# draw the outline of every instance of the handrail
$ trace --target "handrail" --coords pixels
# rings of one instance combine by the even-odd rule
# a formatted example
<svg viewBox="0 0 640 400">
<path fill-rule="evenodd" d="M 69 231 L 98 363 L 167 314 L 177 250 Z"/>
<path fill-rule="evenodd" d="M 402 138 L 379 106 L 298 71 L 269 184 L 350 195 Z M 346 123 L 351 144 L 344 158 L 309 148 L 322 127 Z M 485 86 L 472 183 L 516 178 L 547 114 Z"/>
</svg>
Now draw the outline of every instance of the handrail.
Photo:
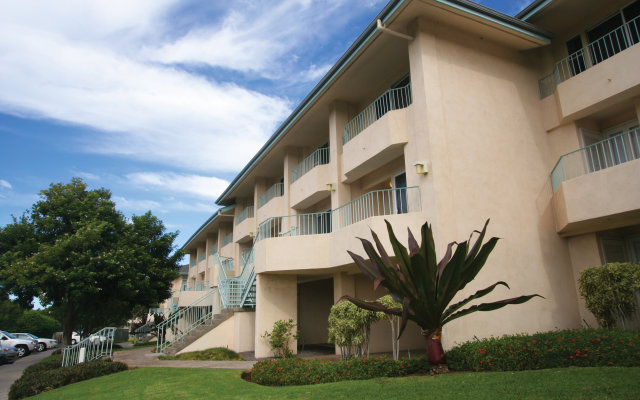
<svg viewBox="0 0 640 400">
<path fill-rule="evenodd" d="M 328 164 L 330 160 L 330 152 L 328 147 L 325 147 L 317 149 L 304 159 L 297 165 L 292 169 L 291 174 L 291 179 L 292 183 L 299 179 L 302 176 L 318 165 Z"/>
<path fill-rule="evenodd" d="M 89 361 L 96 360 L 106 356 L 111 358 L 113 350 L 113 343 L 116 327 L 106 327 L 75 344 L 65 347 L 62 352 L 62 367 L 66 367 Z"/>
<path fill-rule="evenodd" d="M 554 93 L 557 85 L 624 50 L 636 44 L 640 41 L 640 15 L 611 31 L 577 51 L 557 62 L 554 67 L 554 71 L 539 80 L 539 86 L 540 98 L 544 98 Z"/>
<path fill-rule="evenodd" d="M 555 193 L 562 182 L 571 179 L 640 158 L 640 126 L 621 133 L 561 156 L 551 172 L 551 179 L 553 192 Z"/>
<path fill-rule="evenodd" d="M 221 311 L 218 290 L 214 288 L 208 292 L 203 296 L 187 307 L 183 308 L 169 316 L 168 318 L 157 326 L 157 339 L 156 352 L 159 353 L 164 351 L 167 347 L 176 342 L 181 340 L 194 329 L 200 326 L 211 323 L 213 316 Z M 170 341 L 165 337 L 170 334 Z"/>
<path fill-rule="evenodd" d="M 254 216 L 254 207 L 255 206 L 251 205 L 246 207 L 237 215 L 236 221 L 236 225 L 240 224 L 242 222 L 248 218 L 253 218 Z"/>
<path fill-rule="evenodd" d="M 272 199 L 276 197 L 280 197 L 284 195 L 284 183 L 276 183 L 269 188 L 263 193 L 259 197 L 259 207 L 261 207 L 268 203 Z"/>
<path fill-rule="evenodd" d="M 268 238 L 291 236 L 300 236 L 322 234 L 331 232 L 371 217 L 388 215 L 401 214 L 421 211 L 421 201 L 419 187 L 396 188 L 370 191 L 333 210 L 324 212 L 271 217 L 259 224 L 256 242 Z"/>
<path fill-rule="evenodd" d="M 256 304 L 245 304 L 248 292 L 254 283 L 255 279 L 253 259 L 253 255 L 249 255 L 245 260 L 241 274 L 238 276 L 229 277 L 222 265 L 222 260 L 218 257 L 219 274 L 218 283 L 218 287 L 220 291 L 220 296 L 224 307 L 241 307 L 250 306 Z M 251 252 L 254 252 L 252 247 Z"/>
<path fill-rule="evenodd" d="M 233 271 L 234 269 L 234 263 L 233 258 L 221 256 L 219 256 L 220 264 L 225 271 Z"/>
<path fill-rule="evenodd" d="M 412 98 L 411 83 L 401 87 L 387 90 L 345 125 L 342 143 L 344 145 L 388 112 L 394 110 L 405 108 L 412 104 Z"/>
</svg>

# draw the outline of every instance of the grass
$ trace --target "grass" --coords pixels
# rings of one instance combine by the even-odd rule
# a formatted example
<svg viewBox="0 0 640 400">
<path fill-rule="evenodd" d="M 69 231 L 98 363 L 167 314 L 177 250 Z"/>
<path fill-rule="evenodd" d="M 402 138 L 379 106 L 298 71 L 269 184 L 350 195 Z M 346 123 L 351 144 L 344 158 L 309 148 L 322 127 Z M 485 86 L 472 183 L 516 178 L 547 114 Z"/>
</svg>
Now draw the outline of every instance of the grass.
<svg viewBox="0 0 640 400">
<path fill-rule="evenodd" d="M 271 399 L 353 399 L 357 398 L 378 399 L 402 398 L 409 399 L 427 397 L 440 400 L 453 399 L 559 399 L 638 399 L 637 383 L 640 379 L 640 368 L 597 367 L 593 368 L 567 368 L 513 372 L 456 373 L 432 377 L 428 376 L 417 376 L 398 378 L 382 378 L 360 381 L 350 381 L 306 386 L 266 387 L 250 383 L 240 379 L 241 371 L 235 370 L 188 369 L 174 368 L 146 368 L 126 371 L 74 384 L 42 394 L 36 398 L 46 400 L 95 399 L 186 399 L 209 398 L 214 395 L 218 399 L 246 399 L 250 398 Z"/>
<path fill-rule="evenodd" d="M 244 359 L 234 351 L 226 348 L 212 348 L 207 350 L 190 352 L 174 356 L 159 356 L 159 360 L 187 360 L 210 361 L 243 361 Z"/>
</svg>

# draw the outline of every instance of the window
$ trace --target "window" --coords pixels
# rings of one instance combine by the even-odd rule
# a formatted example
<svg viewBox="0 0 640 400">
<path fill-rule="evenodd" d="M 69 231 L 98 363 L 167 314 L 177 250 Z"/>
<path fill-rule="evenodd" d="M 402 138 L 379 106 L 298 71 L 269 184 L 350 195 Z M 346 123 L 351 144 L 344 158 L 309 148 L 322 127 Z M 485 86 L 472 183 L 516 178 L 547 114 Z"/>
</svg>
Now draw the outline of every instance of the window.
<svg viewBox="0 0 640 400">
<path fill-rule="evenodd" d="M 587 30 L 586 34 L 589 44 L 590 61 L 594 65 L 599 63 L 629 47 L 637 43 L 640 35 L 640 24 L 637 18 L 640 14 L 640 0 L 638 0 L 625 7 L 591 29 Z"/>
</svg>

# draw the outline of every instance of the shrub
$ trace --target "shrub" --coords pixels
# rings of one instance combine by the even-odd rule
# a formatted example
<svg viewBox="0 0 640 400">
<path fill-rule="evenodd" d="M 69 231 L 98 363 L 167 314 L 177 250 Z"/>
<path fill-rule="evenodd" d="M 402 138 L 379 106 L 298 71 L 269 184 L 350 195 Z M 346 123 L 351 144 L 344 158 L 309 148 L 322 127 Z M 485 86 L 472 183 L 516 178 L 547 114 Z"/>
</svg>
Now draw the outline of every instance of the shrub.
<svg viewBox="0 0 640 400">
<path fill-rule="evenodd" d="M 288 321 L 281 320 L 275 321 L 272 332 L 265 332 L 262 336 L 263 338 L 267 338 L 271 349 L 276 357 L 283 358 L 287 358 L 292 356 L 292 353 L 290 349 L 291 342 L 294 338 L 296 341 L 299 337 L 299 333 L 295 330 L 296 326 L 293 319 L 289 319 Z"/>
<path fill-rule="evenodd" d="M 526 335 L 514 335 L 468 342 L 449 350 L 447 354 L 450 370 L 497 371 L 512 371 L 575 366 L 583 367 L 600 366 L 640 366 L 640 352 L 636 344 L 640 343 L 640 331 L 616 329 L 582 329 L 556 331 Z"/>
<path fill-rule="evenodd" d="M 28 367 L 23 370 L 23 375 L 41 373 L 41 372 L 61 368 L 62 358 L 61 353 L 56 355 L 51 355 L 43 359 L 37 363 L 32 365 Z"/>
<path fill-rule="evenodd" d="M 385 317 L 383 312 L 375 312 L 363 309 L 350 302 L 341 302 L 332 306 L 330 312 L 328 320 L 329 324 L 328 337 L 329 343 L 334 343 L 340 347 L 343 360 L 353 357 L 363 357 L 369 354 L 369 344 L 370 328 L 373 323 Z"/>
<path fill-rule="evenodd" d="M 159 356 L 158 358 L 162 360 L 198 360 L 221 361 L 242 361 L 243 359 L 238 353 L 226 348 L 212 348 L 207 350 L 184 353 L 174 356 Z"/>
<path fill-rule="evenodd" d="M 379 377 L 393 377 L 405 375 L 405 366 L 400 362 L 386 358 L 374 357 L 334 362 L 311 359 L 305 359 L 295 358 L 261 361 L 254 364 L 251 374 L 251 381 L 262 385 L 275 386 L 302 385 L 333 382 L 348 380 L 354 380 L 369 379 Z"/>
<path fill-rule="evenodd" d="M 60 362 L 58 359 L 57 368 L 53 368 L 54 364 L 52 357 L 48 357 L 45 363 L 40 362 L 26 369 L 18 380 L 14 382 L 10 389 L 8 400 L 18 400 L 27 397 L 36 395 L 40 393 L 77 382 L 122 371 L 127 370 L 127 365 L 119 362 L 113 362 L 109 360 L 102 360 L 83 363 L 69 367 L 60 368 Z M 36 368 L 41 363 L 45 365 Z"/>
<path fill-rule="evenodd" d="M 582 271 L 579 279 L 580 293 L 585 299 L 587 308 L 593 313 L 601 327 L 611 327 L 615 326 L 616 317 L 629 316 L 635 309 L 634 291 L 640 290 L 640 264 L 620 263 L 611 263 L 598 267 L 589 268 Z"/>
</svg>

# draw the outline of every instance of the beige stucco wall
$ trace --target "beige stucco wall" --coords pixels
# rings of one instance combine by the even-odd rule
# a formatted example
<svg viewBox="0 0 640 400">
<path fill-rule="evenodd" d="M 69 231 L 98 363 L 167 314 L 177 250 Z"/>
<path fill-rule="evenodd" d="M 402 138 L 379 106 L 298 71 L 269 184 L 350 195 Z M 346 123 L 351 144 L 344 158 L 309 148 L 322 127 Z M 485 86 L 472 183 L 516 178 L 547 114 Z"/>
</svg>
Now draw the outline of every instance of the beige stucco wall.
<svg viewBox="0 0 640 400">
<path fill-rule="evenodd" d="M 419 160 L 431 161 L 432 171 L 426 176 L 407 173 L 409 185 L 414 182 L 422 187 L 424 212 L 434 226 L 437 247 L 441 255 L 448 241 L 466 240 L 470 232 L 481 227 L 486 219 L 491 218 L 488 235 L 502 237 L 478 278 L 457 298 L 468 295 L 499 280 L 509 282 L 511 290 L 498 289 L 485 299 L 491 301 L 523 294 L 539 293 L 547 299 L 535 299 L 523 305 L 513 306 L 489 313 L 477 313 L 453 322 L 445 329 L 445 345 L 468 340 L 474 335 L 479 337 L 527 331 L 531 332 L 580 325 L 570 259 L 566 243 L 555 233 L 551 201 L 549 174 L 556 160 L 552 157 L 546 131 L 542 123 L 537 84 L 537 72 L 531 67 L 526 55 L 501 48 L 479 38 L 466 35 L 436 24 L 422 24 L 410 46 L 411 73 L 416 112 L 409 113 L 409 144 L 405 149 L 405 161 L 407 165 Z"/>
<path fill-rule="evenodd" d="M 316 166 L 292 183 L 290 187 L 291 207 L 297 209 L 304 209 L 330 195 L 327 189 L 327 183 L 335 183 L 330 176 L 330 168 L 329 164 L 324 164 Z"/>
<path fill-rule="evenodd" d="M 597 236 L 594 232 L 569 238 L 567 240 L 571 256 L 573 276 L 575 284 L 575 288 L 579 301 L 579 309 L 581 320 L 584 324 L 593 327 L 598 327 L 596 319 L 591 312 L 587 310 L 584 299 L 579 294 L 578 278 L 581 271 L 587 268 L 602 265 Z"/>
<path fill-rule="evenodd" d="M 261 336 L 266 332 L 271 332 L 276 321 L 292 319 L 297 322 L 297 279 L 296 275 L 274 275 L 262 273 L 256 276 L 256 299 L 255 342 L 255 356 L 260 358 L 273 356 L 267 340 Z M 297 342 L 293 341 L 291 345 L 291 350 L 294 354 L 297 353 Z"/>
</svg>

